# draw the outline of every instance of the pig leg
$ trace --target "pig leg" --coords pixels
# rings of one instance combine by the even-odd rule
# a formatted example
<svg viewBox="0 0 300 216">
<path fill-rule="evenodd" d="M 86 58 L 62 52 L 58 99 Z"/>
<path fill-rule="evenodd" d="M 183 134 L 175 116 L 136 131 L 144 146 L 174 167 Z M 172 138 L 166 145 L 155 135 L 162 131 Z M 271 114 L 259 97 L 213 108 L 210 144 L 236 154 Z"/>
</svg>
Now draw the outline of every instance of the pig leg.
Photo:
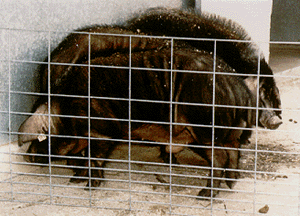
<svg viewBox="0 0 300 216">
<path fill-rule="evenodd" d="M 71 183 L 80 183 L 87 180 L 86 178 L 77 178 L 80 177 L 88 177 L 88 169 L 86 168 L 73 168 L 74 174 L 72 178 L 70 180 Z M 88 167 L 88 161 L 83 155 L 79 154 L 77 155 L 73 155 L 77 157 L 80 156 L 84 158 L 82 159 L 69 159 L 67 162 L 68 165 L 75 166 Z"/>
<path fill-rule="evenodd" d="M 227 150 L 228 156 L 228 164 L 227 168 L 232 169 L 238 169 L 239 155 L 239 151 L 237 150 Z M 232 189 L 234 185 L 235 182 L 234 179 L 237 179 L 239 177 L 239 173 L 235 171 L 226 171 L 225 174 L 226 179 L 226 183 L 228 186 L 228 187 Z M 233 180 L 231 180 L 232 178 Z"/>
<path fill-rule="evenodd" d="M 216 169 L 212 169 L 210 173 L 210 175 L 213 179 L 213 181 L 210 180 L 212 179 L 208 179 L 206 187 L 208 187 L 201 190 L 198 195 L 200 200 L 201 198 L 202 197 L 214 197 L 220 192 L 215 188 L 219 188 L 220 184 L 220 180 L 214 178 L 221 178 L 223 175 L 224 170 Z M 212 162 L 214 168 L 224 168 L 228 160 L 227 152 L 225 150 L 221 149 L 214 149 L 214 154 L 212 159 L 212 150 L 210 149 L 205 149 L 206 158 L 211 162 Z"/>
<path fill-rule="evenodd" d="M 252 131 L 250 130 L 244 130 L 242 134 L 243 135 L 241 135 L 239 140 L 240 144 L 250 144 L 250 141 L 249 140 L 252 134 Z"/>
<path fill-rule="evenodd" d="M 151 140 L 149 141 L 168 143 L 170 142 L 170 133 L 164 127 L 157 125 L 144 124 L 144 125 L 132 131 L 131 138 L 134 139 Z M 190 131 L 193 129 L 189 129 L 185 127 L 180 130 L 182 131 L 177 132 L 177 136 L 173 137 L 172 142 L 176 144 L 182 144 L 187 145 L 196 141 Z M 174 146 L 167 145 L 163 151 L 167 153 L 177 153 L 183 150 L 185 146 L 181 146 L 173 145 Z"/>
<path fill-rule="evenodd" d="M 171 164 L 177 164 L 177 162 L 176 158 L 174 154 L 172 154 L 171 159 L 170 161 L 170 152 L 166 152 L 166 147 L 163 145 L 161 145 L 160 148 L 160 156 L 164 162 L 165 163 L 169 164 L 171 161 Z"/>
<path fill-rule="evenodd" d="M 91 143 L 90 154 L 88 152 L 87 155 L 92 155 L 91 156 L 93 159 L 90 160 L 91 165 L 91 170 L 90 174 L 91 178 L 87 184 L 86 189 L 88 189 L 92 187 L 99 187 L 101 183 L 104 178 L 104 173 L 103 168 L 105 165 L 106 161 L 102 159 L 104 159 L 108 158 L 115 145 L 110 142 L 112 141 L 106 141 L 102 140 L 100 141 L 95 140 L 91 140 Z"/>
<path fill-rule="evenodd" d="M 73 143 L 71 151 L 70 150 L 68 156 L 82 157 L 82 159 L 75 158 L 71 158 L 67 160 L 67 165 L 76 166 L 73 168 L 74 173 L 73 177 L 70 180 L 71 183 L 78 183 L 88 180 L 85 178 L 77 178 L 80 177 L 88 177 L 88 161 L 86 155 L 88 143 L 88 140 L 86 139 L 75 139 L 77 140 L 73 140 L 72 144 Z M 80 167 L 82 168 L 77 168 L 76 167 Z M 83 168 L 81 167 L 83 167 L 87 167 L 85 168 Z"/>
<path fill-rule="evenodd" d="M 50 156 L 49 153 L 49 140 L 47 139 L 40 141 L 37 139 L 32 141 L 32 142 L 27 151 L 27 153 L 40 154 L 44 156 L 25 155 L 24 158 L 27 161 L 35 163 L 49 163 L 49 155 L 52 161 L 64 159 L 60 157 L 56 157 L 56 155 L 67 155 L 70 150 L 74 147 L 74 142 L 64 142 L 64 139 L 59 138 L 55 138 L 51 137 L 51 142 L 56 144 L 51 145 L 51 154 Z"/>
<path fill-rule="evenodd" d="M 227 165 L 226 167 L 230 169 L 238 169 L 239 159 L 239 152 L 238 148 L 240 147 L 240 141 L 238 140 L 245 132 L 246 131 L 238 130 L 232 130 L 231 129 L 230 134 L 227 140 L 229 140 L 224 144 L 223 145 L 224 147 L 233 148 L 231 149 L 227 149 L 226 151 L 228 155 L 228 160 Z M 230 189 L 231 188 L 232 188 L 235 182 L 234 178 L 235 179 L 237 179 L 239 177 L 239 173 L 236 171 L 226 171 L 225 174 L 226 179 L 226 183 Z M 241 122 L 240 127 L 245 127 L 245 126 L 244 122 Z"/>
<path fill-rule="evenodd" d="M 40 142 L 37 140 L 33 140 L 29 147 L 27 151 L 27 153 L 32 154 L 44 154 L 44 156 L 25 155 L 23 156 L 25 160 L 26 161 L 34 163 L 45 163 L 45 164 L 49 163 L 48 143 L 48 139 L 44 140 L 45 141 Z"/>
<path fill-rule="evenodd" d="M 114 146 L 110 141 L 101 140 L 97 140 L 91 139 L 90 142 L 90 150 L 88 147 L 89 143 L 88 139 L 78 139 L 76 144 L 70 154 L 78 157 L 84 157 L 81 159 L 69 159 L 68 162 L 69 165 L 80 166 L 80 168 L 73 168 L 74 172 L 75 172 L 73 178 L 70 179 L 70 182 L 75 183 L 79 183 L 83 181 L 86 181 L 89 176 L 92 178 L 87 184 L 87 188 L 92 187 L 96 187 L 100 186 L 101 182 L 104 177 L 103 170 L 104 165 L 105 167 L 105 160 L 96 160 L 101 158 L 104 159 L 108 157 L 110 153 Z M 97 135 L 97 136 L 102 138 L 106 136 Z M 77 178 L 79 177 L 88 177 L 86 178 Z M 90 162 L 88 161 L 90 157 Z"/>
</svg>

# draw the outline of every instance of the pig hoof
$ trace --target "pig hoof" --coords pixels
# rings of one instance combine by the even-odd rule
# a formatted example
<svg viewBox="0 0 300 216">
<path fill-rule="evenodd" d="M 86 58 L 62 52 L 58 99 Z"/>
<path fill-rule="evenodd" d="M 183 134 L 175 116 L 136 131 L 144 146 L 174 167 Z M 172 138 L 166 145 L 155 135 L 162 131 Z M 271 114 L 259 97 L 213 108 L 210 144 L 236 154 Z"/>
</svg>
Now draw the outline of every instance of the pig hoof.
<svg viewBox="0 0 300 216">
<path fill-rule="evenodd" d="M 249 145 L 251 143 L 249 139 L 244 139 L 246 140 L 240 140 L 240 144 L 247 145 Z"/>
<path fill-rule="evenodd" d="M 87 190 L 91 190 L 89 189 L 94 190 L 97 186 L 98 188 L 101 184 L 101 180 L 91 180 L 91 185 L 89 181 L 84 189 Z"/>
<path fill-rule="evenodd" d="M 84 169 L 76 169 L 75 171 L 74 169 L 74 174 L 72 178 L 70 178 L 70 182 L 73 183 L 80 183 L 88 180 L 88 170 Z M 81 178 L 84 177 L 86 178 Z"/>
<path fill-rule="evenodd" d="M 91 180 L 91 187 L 95 187 L 93 188 L 98 187 L 101 185 L 101 180 Z"/>
<path fill-rule="evenodd" d="M 231 180 L 227 180 L 225 181 L 227 185 L 231 190 L 233 188 L 236 183 L 236 181 Z"/>
<path fill-rule="evenodd" d="M 73 178 L 70 178 L 69 182 L 72 183 L 80 183 L 85 181 L 88 179 L 79 178 L 75 176 L 71 177 Z"/>
<path fill-rule="evenodd" d="M 208 200 L 211 196 L 212 195 L 212 197 L 215 197 L 219 192 L 215 190 L 214 189 L 212 194 L 211 193 L 211 189 L 203 189 L 199 192 L 198 197 L 197 199 L 200 200 Z"/>
<path fill-rule="evenodd" d="M 80 183 L 88 180 L 88 171 L 85 169 L 76 169 L 78 170 L 74 170 L 74 174 L 72 178 L 70 178 L 69 182 L 72 183 Z M 84 177 L 86 178 L 81 178 Z"/>
<path fill-rule="evenodd" d="M 226 183 L 229 188 L 232 189 L 233 187 L 236 183 L 237 182 L 233 179 L 238 179 L 240 175 L 238 172 L 228 171 L 225 173 L 225 175 L 228 180 L 225 180 Z"/>
</svg>

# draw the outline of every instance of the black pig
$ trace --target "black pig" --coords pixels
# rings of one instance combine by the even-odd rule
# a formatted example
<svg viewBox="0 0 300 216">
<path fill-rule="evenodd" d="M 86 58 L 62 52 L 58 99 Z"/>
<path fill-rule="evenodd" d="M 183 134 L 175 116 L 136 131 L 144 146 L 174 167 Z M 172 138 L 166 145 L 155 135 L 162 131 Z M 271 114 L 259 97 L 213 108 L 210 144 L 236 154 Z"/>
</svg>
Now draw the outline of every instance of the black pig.
<svg viewBox="0 0 300 216">
<path fill-rule="evenodd" d="M 147 11 L 127 21 L 123 25 L 107 26 L 94 26 L 78 30 L 74 33 L 69 35 L 51 54 L 51 62 L 55 62 L 51 65 L 51 93 L 57 93 L 57 89 L 61 88 L 61 81 L 67 76 L 71 69 L 73 64 L 80 64 L 86 61 L 88 58 L 93 59 L 97 57 L 106 56 L 119 52 L 128 54 L 130 46 L 132 52 L 159 49 L 170 47 L 170 40 L 144 37 L 133 37 L 143 34 L 165 36 L 218 39 L 227 39 L 230 41 L 217 41 L 216 44 L 212 41 L 194 40 L 174 40 L 174 44 L 180 44 L 184 46 L 191 46 L 199 50 L 204 50 L 208 52 L 213 52 L 216 45 L 216 55 L 220 57 L 229 65 L 233 68 L 232 72 L 240 74 L 254 95 L 258 94 L 256 89 L 258 76 L 252 77 L 259 73 L 259 106 L 263 108 L 259 110 L 260 114 L 260 118 L 259 125 L 271 129 L 275 129 L 279 127 L 281 123 L 281 103 L 278 89 L 275 82 L 271 68 L 269 67 L 259 49 L 251 40 L 251 38 L 241 26 L 234 22 L 218 16 L 209 14 L 199 14 L 175 9 L 155 8 Z M 48 67 L 44 65 L 40 68 L 41 86 L 42 92 L 47 92 L 48 88 Z M 133 35 L 131 42 L 128 36 L 123 35 Z M 64 63 L 68 65 L 60 65 L 55 63 Z M 106 33 L 110 34 L 110 36 L 102 35 Z M 239 40 L 247 42 L 238 42 Z"/>
<path fill-rule="evenodd" d="M 129 53 L 129 46 L 132 52 L 147 50 L 156 50 L 170 45 L 168 40 L 145 37 L 140 37 L 138 33 L 128 30 L 123 27 L 115 26 L 99 26 L 95 25 L 90 27 L 76 30 L 64 39 L 51 53 L 50 60 L 52 64 L 51 65 L 50 82 L 51 92 L 54 92 L 61 87 L 61 83 L 68 75 L 72 69 L 72 65 L 78 64 L 87 63 L 88 59 L 93 59 L 97 57 L 102 57 L 109 56 L 117 52 L 124 53 Z M 48 92 L 48 64 L 43 64 L 39 70 L 40 75 L 41 91 L 42 93 Z M 43 61 L 48 63 L 48 57 Z M 129 35 L 133 36 L 131 41 Z"/>
<path fill-rule="evenodd" d="M 199 50 L 205 50 L 213 53 L 216 49 L 216 55 L 220 57 L 229 65 L 234 69 L 235 73 L 239 73 L 244 79 L 253 78 L 252 75 L 260 75 L 259 80 L 259 106 L 266 109 L 260 110 L 260 118 L 259 125 L 265 127 L 272 129 L 277 129 L 281 123 L 281 102 L 278 89 L 275 82 L 272 71 L 262 54 L 259 52 L 259 48 L 252 42 L 250 37 L 242 26 L 230 20 L 215 15 L 202 13 L 183 11 L 178 9 L 154 8 L 134 17 L 125 24 L 128 29 L 152 35 L 161 36 L 188 37 L 192 39 L 188 40 L 179 39 Z M 223 39 L 215 43 L 212 41 L 198 40 L 195 38 Z M 255 81 L 250 84 L 251 89 L 257 86 L 257 76 Z M 256 89 L 252 92 L 256 95 Z"/>
<path fill-rule="evenodd" d="M 51 96 L 50 112 L 52 115 L 49 120 L 47 115 L 34 115 L 26 120 L 20 128 L 19 145 L 34 141 L 35 145 L 34 152 L 29 153 L 44 153 L 45 148 L 40 152 L 37 140 L 39 134 L 51 134 L 51 154 L 68 155 L 76 155 L 90 146 L 91 163 L 93 167 L 91 174 L 93 178 L 90 186 L 95 187 L 100 185 L 101 181 L 95 177 L 103 178 L 103 172 L 100 168 L 104 166 L 104 161 L 99 159 L 108 157 L 116 144 L 108 138 L 119 139 L 128 137 L 129 99 L 131 97 L 130 110 L 132 122 L 131 127 L 133 135 L 138 134 L 142 138 L 148 139 L 148 133 L 143 137 L 137 130 L 145 125 L 143 121 L 156 122 L 153 129 L 157 129 L 156 123 L 160 121 L 164 131 L 169 131 L 170 113 L 170 98 L 173 103 L 172 107 L 173 139 L 182 144 L 191 144 L 199 146 L 199 148 L 193 147 L 194 151 L 205 158 L 210 164 L 213 160 L 214 168 L 224 168 L 237 169 L 239 156 L 237 149 L 240 144 L 239 139 L 245 127 L 255 125 L 255 108 L 255 99 L 253 95 L 245 84 L 244 80 L 237 76 L 212 74 L 214 57 L 207 52 L 178 47 L 173 49 L 173 61 L 171 61 L 171 49 L 166 49 L 133 53 L 129 62 L 129 54 L 115 54 L 109 57 L 100 57 L 93 59 L 90 63 L 91 67 L 83 66 L 74 67 L 64 81 L 60 93 L 64 95 L 69 95 L 73 97 Z M 209 180 L 206 188 L 200 191 L 199 196 L 210 196 L 210 186 L 218 188 L 220 183 L 220 179 L 214 179 L 213 186 Z M 222 59 L 218 59 L 216 72 L 232 72 L 232 68 L 225 63 Z M 43 103 L 38 106 L 36 113 L 41 114 L 48 114 L 48 103 Z M 128 66 L 131 61 L 132 69 L 102 68 L 97 65 L 110 65 Z M 226 177 L 232 179 L 237 178 L 237 173 L 233 171 L 227 171 Z M 213 171 L 213 177 L 222 177 L 223 171 L 219 169 Z M 212 143 L 216 146 L 229 148 L 227 149 L 211 148 Z M 232 180 L 227 180 L 228 187 L 232 187 Z M 67 135 L 69 139 L 63 139 L 62 135 Z M 87 175 L 82 171 L 76 175 Z M 129 88 L 129 77 L 131 81 L 131 88 Z M 133 69 L 136 67 L 145 69 Z M 91 137 L 89 143 L 87 137 Z M 156 69 L 152 71 L 148 68 Z M 44 143 L 49 141 L 44 139 Z M 218 192 L 214 191 L 214 195 Z M 221 127 L 226 126 L 230 128 Z"/>
<path fill-rule="evenodd" d="M 242 28 L 233 22 L 215 16 L 199 15 L 174 9 L 153 9 L 119 26 L 95 26 L 79 30 L 66 38 L 51 54 L 51 64 L 50 88 L 52 93 L 56 94 L 79 95 L 88 96 L 87 87 L 87 67 L 75 67 L 79 64 L 129 66 L 129 47 L 131 47 L 133 66 L 139 67 L 169 69 L 171 40 L 155 39 L 137 36 L 142 33 L 158 35 L 213 38 L 222 39 L 249 40 L 250 38 Z M 57 97 L 51 97 L 51 113 L 58 115 L 82 116 L 87 118 L 62 118 L 54 116 L 50 118 L 50 133 L 58 136 L 51 136 L 51 155 L 80 155 L 82 151 L 88 152 L 87 147 L 89 143 L 87 137 L 89 133 L 92 138 L 90 142 L 91 156 L 97 158 L 106 158 L 115 144 L 107 139 L 112 138 L 128 138 L 126 126 L 122 121 L 118 122 L 93 120 L 96 129 L 87 130 L 88 104 L 88 99 Z M 230 105 L 255 107 L 257 78 L 248 75 L 257 74 L 259 54 L 253 43 L 217 42 L 216 71 L 234 73 L 239 73 L 239 76 L 226 76 L 216 75 L 216 95 L 216 100 L 221 100 L 218 96 L 230 97 L 223 102 Z M 171 92 L 175 102 L 193 101 L 192 97 L 204 104 L 212 98 L 206 90 L 211 90 L 212 80 L 208 80 L 209 74 L 202 75 L 208 82 L 199 81 L 200 90 L 186 89 L 194 93 L 182 92 L 182 86 L 190 82 L 185 79 L 193 76 L 182 73 L 176 72 L 172 80 L 179 81 L 174 83 L 172 91 L 167 91 L 165 87 L 170 87 L 170 78 L 150 75 L 133 79 L 132 88 L 139 93 L 138 99 L 157 100 L 169 100 Z M 212 71 L 214 61 L 213 55 L 209 53 L 214 50 L 214 44 L 206 41 L 188 41 L 174 40 L 175 57 L 173 69 L 204 71 Z M 273 77 L 259 77 L 259 99 L 261 107 L 269 109 L 259 110 L 259 125 L 275 130 L 282 123 L 279 119 L 280 113 L 280 102 L 279 93 Z M 91 68 L 91 76 L 98 71 L 108 73 L 99 80 L 95 75 L 91 77 L 91 83 L 105 83 L 105 89 L 96 85 L 91 87 L 91 96 L 99 90 L 96 96 L 115 98 L 124 97 L 128 100 L 128 83 L 124 82 L 126 72 L 120 70 L 121 77 L 112 69 Z M 43 153 L 48 152 L 48 140 L 37 142 L 38 134 L 46 134 L 49 130 L 47 117 L 43 116 L 36 116 L 28 119 L 20 128 L 20 133 L 33 133 L 28 135 L 21 134 L 19 138 L 19 144 L 33 141 L 28 151 L 32 153 Z M 203 128 L 196 134 L 198 127 L 176 125 L 173 130 L 172 143 L 186 144 L 193 143 L 209 146 L 212 144 L 212 136 L 203 135 L 204 131 L 211 134 L 211 128 Z M 127 102 L 122 101 L 114 101 L 108 102 L 91 98 L 91 117 L 128 118 Z M 136 108 L 133 114 L 140 120 L 161 121 L 168 122 L 169 106 L 165 104 L 134 102 L 132 108 Z M 169 127 L 165 126 L 138 124 L 133 124 L 132 139 L 145 139 L 160 142 L 169 142 Z M 236 148 L 251 135 L 251 130 L 232 130 L 215 128 L 221 135 L 215 134 L 214 141 L 215 145 L 232 147 Z M 244 117 L 231 118 L 227 111 L 235 108 L 216 108 L 217 113 L 216 119 L 220 118 L 222 126 L 253 127 L 253 110 L 232 111 L 232 112 L 243 113 Z M 233 150 L 216 150 L 213 160 L 216 167 L 224 167 L 237 168 L 238 151 Z M 191 114 L 185 114 L 186 110 L 196 113 L 211 108 L 184 108 L 180 105 L 175 105 L 173 122 L 193 123 L 186 116 L 191 118 Z M 40 70 L 42 92 L 48 92 L 48 66 L 42 66 Z M 35 113 L 48 114 L 48 105 L 41 98 L 35 105 Z M 194 151 L 205 158 L 210 164 L 212 152 L 205 148 L 201 149 L 195 148 Z M 260 55 L 261 74 L 273 75 L 272 71 Z M 167 146 L 163 151 L 177 153 L 182 150 L 184 146 Z M 93 168 L 92 177 L 103 177 L 103 172 Z M 87 170 L 75 170 L 75 175 L 88 177 Z M 105 166 L 103 161 L 93 160 L 92 165 L 98 167 Z M 212 125 L 211 121 L 198 119 L 197 124 Z M 28 160 L 46 162 L 48 158 L 44 159 L 34 156 Z M 59 137 L 58 135 L 83 136 L 77 139 Z M 225 176 L 236 179 L 236 172 L 227 172 Z M 211 190 L 205 189 L 198 195 L 209 196 Z M 179 60 L 179 56 L 193 63 L 189 65 Z M 92 187 L 100 184 L 100 180 L 92 180 Z M 222 176 L 222 171 L 214 171 L 214 176 Z M 122 34 L 113 36 L 99 35 L 103 33 Z M 149 89 L 140 87 L 141 84 L 150 85 Z M 218 187 L 220 181 L 214 180 L 214 187 Z M 133 36 L 130 43 L 129 37 L 121 35 L 129 34 Z M 85 160 L 81 160 L 80 164 L 88 165 Z M 237 94 L 232 97 L 230 89 Z M 226 181 L 231 188 L 233 182 Z M 62 66 L 54 63 L 67 63 Z M 152 135 L 159 131 L 158 137 Z M 147 110 L 151 111 L 150 115 L 146 114 Z M 74 160 L 68 160 L 72 165 Z M 203 95 L 196 95 L 200 91 Z M 235 101 L 235 97 L 242 101 Z M 33 124 L 38 121 L 42 124 Z M 103 139 L 101 142 L 95 138 Z M 183 96 L 188 98 L 178 98 Z"/>
</svg>

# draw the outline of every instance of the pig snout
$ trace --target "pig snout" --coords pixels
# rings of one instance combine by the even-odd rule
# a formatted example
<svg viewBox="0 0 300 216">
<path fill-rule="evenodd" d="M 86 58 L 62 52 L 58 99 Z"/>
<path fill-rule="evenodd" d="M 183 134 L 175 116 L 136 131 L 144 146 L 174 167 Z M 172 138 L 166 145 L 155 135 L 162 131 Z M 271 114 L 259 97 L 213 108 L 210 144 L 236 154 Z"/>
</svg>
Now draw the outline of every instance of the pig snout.
<svg viewBox="0 0 300 216">
<path fill-rule="evenodd" d="M 261 124 L 265 127 L 269 129 L 275 130 L 276 129 L 283 123 L 281 119 L 273 112 L 275 111 L 263 110 L 261 115 L 260 120 L 259 118 Z"/>
</svg>

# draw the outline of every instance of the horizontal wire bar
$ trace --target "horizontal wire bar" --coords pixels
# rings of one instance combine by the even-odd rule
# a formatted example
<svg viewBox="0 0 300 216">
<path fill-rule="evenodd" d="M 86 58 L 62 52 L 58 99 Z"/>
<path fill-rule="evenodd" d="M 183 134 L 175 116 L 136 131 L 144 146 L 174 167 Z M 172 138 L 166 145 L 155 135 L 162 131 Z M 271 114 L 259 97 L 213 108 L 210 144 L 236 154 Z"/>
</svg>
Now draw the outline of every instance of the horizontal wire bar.
<svg viewBox="0 0 300 216">
<path fill-rule="evenodd" d="M 105 100 L 115 100 L 133 102 L 141 102 L 183 105 L 249 109 L 262 110 L 267 110 L 267 108 L 223 105 L 207 104 L 182 102 L 164 101 L 158 101 L 139 99 L 116 98 L 104 97 L 72 95 L 47 94 L 43 93 L 13 91 L 9 90 L 5 91 L 0 90 L 0 93 L 16 94 L 32 96 L 70 97 Z M 252 43 L 253 41 L 232 40 L 224 39 L 168 37 L 156 37 L 144 35 L 117 34 L 65 31 L 43 31 L 29 30 L 29 32 L 72 33 L 77 34 L 96 35 L 126 37 L 154 38 L 166 40 L 183 40 L 225 42 Z M 10 174 L 13 176 L 0 183 L 25 184 L 31 186 L 46 186 L 64 188 L 85 188 L 87 187 L 74 185 L 54 184 L 51 180 L 50 184 L 45 184 L 29 182 L 21 183 L 23 182 L 12 181 L 15 177 L 22 176 L 61 178 L 69 178 L 73 176 L 54 174 L 51 172 L 48 174 L 5 171 L 0 173 Z M 128 122 L 185 126 L 206 127 L 225 129 L 247 130 L 260 131 L 269 131 L 269 129 L 253 128 L 247 128 L 220 126 L 216 126 L 167 122 L 155 122 L 138 120 L 97 118 L 84 116 L 83 117 L 63 115 L 40 115 L 44 116 L 63 117 L 68 118 L 89 119 L 119 121 Z M 48 154 L 17 153 L 11 152 L 0 152 L 4 154 L 20 156 L 43 156 L 54 157 L 64 159 L 91 159 L 97 161 L 103 161 L 146 165 L 165 166 L 168 168 L 166 164 L 153 162 L 148 162 L 128 160 L 102 159 L 87 157 L 60 156 Z M 136 174 L 155 175 L 160 175 L 176 177 L 224 180 L 234 180 L 240 182 L 253 182 L 253 179 L 237 179 L 221 178 L 199 175 L 195 176 L 186 174 L 164 172 L 136 170 L 131 169 L 130 173 Z M 21 195 L 36 195 L 45 196 L 53 198 L 66 198 L 84 200 L 115 202 L 129 202 L 129 200 L 117 199 L 94 199 L 90 194 L 89 198 L 54 194 L 53 192 L 45 194 L 44 193 L 22 192 L 13 187 L 11 191 L 0 193 L 5 193 Z M 209 188 L 200 186 L 141 181 L 103 178 L 91 178 L 78 176 L 78 179 L 99 179 L 111 182 L 116 182 L 174 187 L 179 187 L 196 189 Z M 183 168 L 217 170 L 242 172 L 260 174 L 284 175 L 299 176 L 299 174 L 290 173 L 286 174 L 275 172 L 268 172 L 253 170 L 229 169 L 210 167 L 194 166 L 175 164 L 170 163 L 172 167 Z M 163 202 L 135 200 L 131 197 L 130 202 L 140 204 L 153 204 L 168 205 L 172 207 L 182 207 L 213 210 L 240 213 L 254 213 L 236 210 L 215 208 L 213 205 L 210 207 L 193 206 Z M 248 75 L 235 73 L 221 72 L 214 73 L 207 71 L 181 71 L 172 69 L 173 72 L 225 75 L 241 76 L 290 78 L 300 78 L 300 75 L 293 75 L 275 74 L 274 76 L 261 74 L 257 75 L 253 74 Z M 118 69 L 124 69 L 171 72 L 170 69 L 126 67 L 78 64 L 60 63 L 50 62 L 51 65 L 94 67 Z M 172 193 L 172 191 L 166 193 L 128 189 L 106 188 L 96 188 L 96 190 L 107 191 L 118 191 L 132 193 L 137 193 L 159 195 L 170 195 L 176 197 L 197 198 L 198 196 L 187 195 Z M 157 142 L 152 142 L 123 139 L 113 139 L 88 137 L 56 135 L 51 135 L 51 137 L 58 137 L 95 140 L 107 140 L 119 142 L 124 142 L 128 141 L 136 143 L 168 145 L 171 143 Z M 26 165 L 43 166 L 51 168 L 78 168 L 87 169 L 87 167 L 55 164 L 35 164 L 26 162 L 0 161 L 0 163 L 15 165 Z M 283 154 L 292 155 L 298 155 L 298 152 L 286 152 L 282 151 L 249 149 L 214 146 L 214 149 L 237 150 L 247 152 Z M 253 204 L 253 200 L 249 201 L 208 197 L 207 199 L 212 200 Z M 0 60 L 11 63 L 49 64 L 49 62 L 30 61 L 22 60 L 13 60 Z M 271 182 L 255 179 L 255 183 L 265 183 L 269 185 L 298 185 L 297 183 L 275 182 Z M 113 172 L 128 172 L 128 169 L 98 168 L 91 167 L 88 169 L 97 170 L 101 170 Z M 256 195 L 287 196 L 287 194 L 279 193 L 254 191 Z M 2 110 L 0 114 L 19 115 L 31 115 L 33 113 L 8 111 Z M 87 205 L 78 205 L 50 202 L 49 200 L 48 204 L 67 206 L 93 207 L 97 204 Z M 251 191 L 220 188 L 212 188 L 219 191 L 228 191 L 255 194 Z M 38 134 L 0 131 L 1 134 L 16 135 L 26 134 L 31 135 L 40 135 Z M 300 45 L 300 42 L 275 42 L 273 41 L 268 44 L 289 44 Z M 128 208 L 114 208 L 101 206 L 96 208 L 116 210 L 123 210 Z M 25 31 L 24 29 L 2 28 L 3 30 L 16 31 Z M 211 148 L 211 146 L 188 145 L 188 147 L 192 147 Z M 285 206 L 283 203 L 268 203 L 268 205 Z M 13 202 L 28 203 L 14 197 Z M 255 205 L 262 204 L 266 204 L 255 199 Z M 130 208 L 131 210 L 146 211 L 150 210 Z M 300 111 L 295 109 L 285 108 L 284 110 Z M 173 146 L 187 146 L 182 144 L 172 144 Z M 28 202 L 30 203 L 45 204 L 45 202 Z M 287 204 L 286 206 L 293 207 L 297 207 L 297 205 Z M 172 215 L 185 215 L 181 214 L 172 212 Z M 298 197 L 293 194 L 288 197 Z M 281 132 L 285 130 L 277 130 L 277 132 Z M 0 199 L 5 201 L 11 199 Z M 278 111 L 283 109 L 273 109 Z M 288 132 L 294 132 L 289 129 Z"/>
</svg>

